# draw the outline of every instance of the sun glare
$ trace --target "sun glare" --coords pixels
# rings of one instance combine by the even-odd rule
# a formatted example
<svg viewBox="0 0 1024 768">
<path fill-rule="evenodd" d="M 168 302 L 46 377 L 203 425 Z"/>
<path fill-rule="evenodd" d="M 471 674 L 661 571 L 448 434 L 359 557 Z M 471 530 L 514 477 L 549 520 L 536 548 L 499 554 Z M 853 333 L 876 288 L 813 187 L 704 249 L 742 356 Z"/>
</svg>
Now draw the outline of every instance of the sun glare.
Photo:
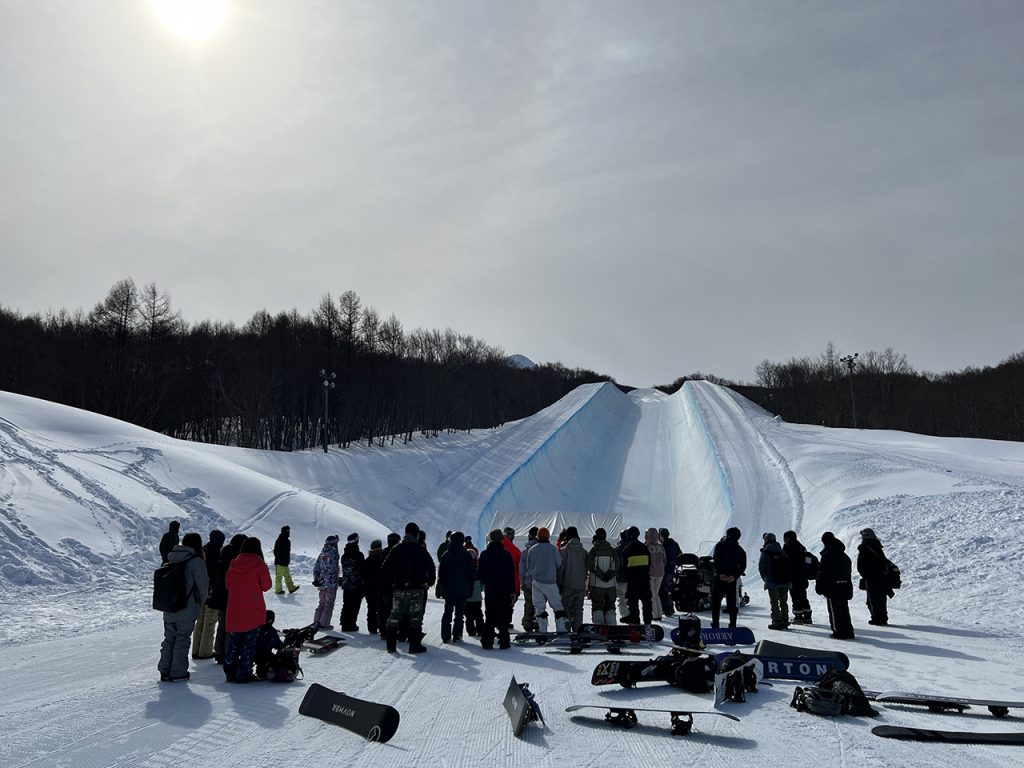
<svg viewBox="0 0 1024 768">
<path fill-rule="evenodd" d="M 229 0 L 149 0 L 149 4 L 154 14 L 163 26 L 176 36 L 190 42 L 200 42 L 210 39 L 222 28 L 229 14 Z"/>
</svg>

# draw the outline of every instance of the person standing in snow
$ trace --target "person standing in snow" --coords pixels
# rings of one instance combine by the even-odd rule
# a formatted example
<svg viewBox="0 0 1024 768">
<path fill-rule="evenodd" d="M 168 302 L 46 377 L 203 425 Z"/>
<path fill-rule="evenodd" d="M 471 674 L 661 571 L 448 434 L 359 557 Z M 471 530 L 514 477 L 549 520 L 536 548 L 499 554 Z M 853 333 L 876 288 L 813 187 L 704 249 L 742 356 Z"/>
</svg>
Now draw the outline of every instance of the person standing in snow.
<svg viewBox="0 0 1024 768">
<path fill-rule="evenodd" d="M 219 618 L 219 610 L 210 603 L 213 599 L 213 588 L 218 563 L 225 538 L 224 533 L 218 530 L 212 530 L 207 544 L 203 546 L 203 555 L 207 572 L 209 589 L 207 599 L 200 610 L 193 634 L 192 649 L 192 658 L 196 660 L 202 660 L 214 658 L 214 645 Z"/>
<path fill-rule="evenodd" d="M 597 625 L 614 625 L 616 621 L 616 576 L 619 558 L 615 548 L 607 540 L 605 528 L 597 528 L 594 533 L 591 548 L 587 554 L 586 560 L 587 568 L 590 574 L 590 593 L 592 613 L 592 622 Z"/>
<path fill-rule="evenodd" d="M 383 576 L 383 564 L 392 551 L 401 542 L 402 536 L 392 531 L 386 538 L 386 546 L 382 552 L 381 571 L 379 582 L 378 609 L 377 624 L 381 640 L 386 640 L 388 620 L 391 612 L 393 600 L 393 585 Z"/>
<path fill-rule="evenodd" d="M 480 556 L 478 567 L 478 577 L 483 587 L 485 618 L 480 637 L 481 647 L 486 650 L 492 650 L 496 633 L 500 649 L 504 650 L 510 648 L 509 624 L 511 623 L 512 607 L 516 598 L 516 577 L 517 573 L 512 556 L 505 547 L 503 531 L 495 529 L 489 535 L 489 543 Z"/>
<path fill-rule="evenodd" d="M 159 544 L 159 550 L 162 564 L 168 562 L 168 557 L 171 550 L 179 544 L 179 537 L 180 523 L 177 521 L 170 521 L 168 531 L 164 533 Z"/>
<path fill-rule="evenodd" d="M 370 547 L 363 566 L 363 583 L 364 593 L 367 609 L 367 631 L 371 634 L 378 634 L 380 630 L 379 621 L 379 603 L 381 587 L 381 578 L 380 573 L 384 557 L 383 543 L 378 539 L 371 541 Z"/>
<path fill-rule="evenodd" d="M 662 583 L 665 577 L 667 560 L 666 551 L 661 539 L 660 534 L 657 529 L 650 527 L 645 533 L 645 543 L 650 553 L 650 584 L 653 620 L 661 620 L 663 616 L 663 608 L 660 595 Z"/>
<path fill-rule="evenodd" d="M 342 590 L 343 603 L 340 618 L 340 624 L 342 632 L 356 632 L 359 628 L 357 622 L 364 594 L 362 575 L 365 562 L 365 557 L 358 547 L 359 538 L 357 533 L 352 533 L 347 538 L 346 544 L 340 558 L 341 570 L 341 576 L 339 584 Z"/>
<path fill-rule="evenodd" d="M 628 534 L 626 530 L 621 530 L 619 534 L 616 546 L 616 553 L 618 560 L 616 568 L 616 597 L 618 613 L 623 620 L 629 615 L 629 609 L 627 597 L 627 583 L 625 571 L 625 559 L 623 553 L 625 548 L 629 542 Z"/>
<path fill-rule="evenodd" d="M 852 563 L 845 551 L 845 545 L 828 530 L 821 537 L 823 548 L 821 552 L 818 577 L 816 581 L 815 591 L 826 598 L 830 624 L 832 631 L 830 636 L 834 639 L 854 639 L 855 636 L 849 609 L 849 602 L 853 597 L 852 574 Z"/>
<path fill-rule="evenodd" d="M 768 593 L 771 609 L 771 622 L 768 628 L 776 630 L 786 630 L 789 626 L 789 610 L 787 596 L 792 584 L 791 576 L 792 568 L 788 557 L 773 532 L 765 532 L 763 536 L 763 544 L 760 555 L 758 569 L 765 589 Z"/>
<path fill-rule="evenodd" d="M 313 623 L 317 628 L 326 630 L 333 629 L 331 618 L 336 600 L 339 577 L 340 559 L 338 549 L 339 535 L 332 534 L 326 537 L 325 543 L 319 556 L 314 566 L 313 575 L 313 585 L 319 588 L 319 602 L 314 614 Z"/>
<path fill-rule="evenodd" d="M 528 539 L 522 551 L 518 566 L 519 583 L 524 600 L 524 609 L 522 623 L 525 632 L 534 632 L 538 631 L 532 599 L 532 583 L 530 577 L 525 571 L 527 554 L 531 547 L 537 543 L 537 533 L 539 529 L 536 525 L 528 530 Z"/>
<path fill-rule="evenodd" d="M 393 604 L 387 627 L 387 652 L 394 653 L 397 649 L 399 627 L 405 620 L 408 628 L 409 653 L 424 653 L 426 649 L 422 643 L 422 624 L 427 594 L 430 587 L 435 583 L 436 573 L 434 562 L 419 537 L 420 529 L 416 523 L 410 521 L 405 528 L 405 536 L 384 560 L 381 573 L 383 583 L 390 583 L 393 588 Z"/>
<path fill-rule="evenodd" d="M 871 617 L 868 624 L 882 626 L 888 625 L 887 599 L 895 595 L 890 586 L 889 563 L 881 543 L 872 528 L 866 528 L 861 531 L 862 541 L 858 548 L 857 569 L 861 579 L 860 588 L 866 592 L 867 604 Z"/>
<path fill-rule="evenodd" d="M 515 600 L 513 600 L 513 612 L 515 604 L 518 600 L 521 592 L 520 573 L 520 565 L 522 554 L 520 549 L 514 543 L 514 539 L 517 532 L 510 526 L 504 529 L 504 534 L 503 545 L 508 552 L 512 556 L 515 570 Z M 509 629 L 513 628 L 510 622 Z"/>
<path fill-rule="evenodd" d="M 666 555 L 665 574 L 660 587 L 659 595 L 662 605 L 664 617 L 674 617 L 675 609 L 672 596 L 672 578 L 675 573 L 675 566 L 682 551 L 680 546 L 675 540 L 671 538 L 669 529 L 660 527 L 659 532 Z"/>
<path fill-rule="evenodd" d="M 440 567 L 441 559 L 449 547 L 452 530 L 447 530 L 443 541 L 439 544 L 436 553 L 436 561 Z M 441 578 L 438 578 L 435 588 L 435 598 L 439 599 L 443 599 L 442 586 Z"/>
<path fill-rule="evenodd" d="M 215 572 L 215 579 L 211 587 L 211 597 L 207 603 L 218 610 L 218 621 L 216 634 L 214 642 L 214 655 L 217 664 L 223 664 L 227 646 L 226 613 L 228 602 L 228 589 L 226 585 L 226 576 L 232 561 L 239 553 L 242 544 L 247 538 L 245 534 L 238 533 L 233 536 L 228 544 L 222 548 Z"/>
<path fill-rule="evenodd" d="M 275 570 L 275 576 L 274 593 L 280 595 L 284 594 L 284 586 L 290 595 L 300 588 L 294 584 L 290 571 L 290 553 L 291 549 L 290 534 L 290 527 L 285 524 L 281 529 L 273 547 Z"/>
<path fill-rule="evenodd" d="M 579 632 L 583 624 L 584 606 L 588 572 L 586 562 L 587 552 L 580 540 L 578 530 L 575 526 L 568 526 L 565 530 L 562 546 L 560 550 L 561 562 L 557 570 L 557 585 L 571 632 Z"/>
<path fill-rule="evenodd" d="M 721 600 L 725 598 L 730 627 L 736 627 L 738 614 L 737 597 L 737 581 L 745 574 L 747 559 L 745 551 L 739 543 L 741 532 L 738 527 L 730 527 L 725 536 L 715 545 L 713 554 L 714 570 L 711 599 L 712 620 L 711 627 L 719 628 L 721 605 Z"/>
<path fill-rule="evenodd" d="M 795 531 L 790 530 L 784 533 L 784 539 L 783 550 L 789 558 L 792 572 L 790 595 L 792 603 L 794 624 L 808 625 L 812 624 L 812 611 L 807 595 L 807 591 L 809 584 L 806 548 L 799 540 Z"/>
<path fill-rule="evenodd" d="M 188 597 L 185 607 L 176 612 L 163 612 L 164 635 L 158 667 L 162 682 L 175 682 L 189 680 L 189 651 L 192 633 L 199 613 L 207 597 L 209 589 L 207 570 L 203 559 L 202 540 L 198 533 L 188 533 L 181 544 L 174 546 L 167 555 L 170 564 L 184 563 L 186 588 Z"/>
<path fill-rule="evenodd" d="M 537 544 L 530 548 L 525 570 L 532 582 L 532 600 L 539 631 L 543 633 L 549 630 L 547 607 L 549 604 L 554 614 L 556 632 L 563 633 L 567 631 L 567 622 L 557 585 L 557 572 L 561 562 L 561 557 L 557 549 L 550 541 L 550 531 L 545 527 L 539 527 Z"/>
<path fill-rule="evenodd" d="M 636 624 L 642 623 L 646 626 L 652 624 L 652 610 L 650 572 L 650 550 L 640 539 L 640 529 L 631 525 L 626 532 L 627 539 L 622 551 L 622 568 L 626 577 L 626 594 L 628 610 L 627 615 L 622 618 L 623 623 Z"/>
<path fill-rule="evenodd" d="M 254 669 L 259 628 L 266 622 L 266 606 L 263 593 L 272 589 L 272 580 L 263 556 L 260 539 L 250 536 L 242 544 L 239 555 L 233 559 L 227 573 L 228 603 L 226 615 L 226 627 L 229 634 L 224 664 L 226 682 L 247 683 L 255 680 Z"/>
<path fill-rule="evenodd" d="M 472 595 L 475 576 L 475 564 L 471 553 L 464 548 L 464 534 L 456 531 L 450 534 L 449 543 L 440 559 L 438 567 L 438 582 L 445 600 L 441 622 L 441 638 L 443 643 L 457 643 L 461 641 L 464 628 L 466 600 Z"/>
<path fill-rule="evenodd" d="M 466 536 L 466 550 L 473 558 L 473 564 L 474 578 L 472 591 L 465 604 L 465 630 L 467 635 L 471 637 L 478 637 L 482 631 L 484 622 L 483 605 L 483 588 L 478 572 L 480 552 L 470 543 L 470 537 Z"/>
</svg>

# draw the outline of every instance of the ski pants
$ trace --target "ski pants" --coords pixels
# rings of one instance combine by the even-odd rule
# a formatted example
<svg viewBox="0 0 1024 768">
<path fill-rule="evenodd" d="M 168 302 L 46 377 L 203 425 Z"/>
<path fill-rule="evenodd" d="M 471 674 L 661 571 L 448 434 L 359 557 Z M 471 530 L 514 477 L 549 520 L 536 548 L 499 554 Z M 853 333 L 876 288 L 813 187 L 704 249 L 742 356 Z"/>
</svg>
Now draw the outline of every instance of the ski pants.
<svg viewBox="0 0 1024 768">
<path fill-rule="evenodd" d="M 663 576 L 655 576 L 650 578 L 652 607 L 653 619 L 658 620 L 663 619 L 663 606 L 660 595 L 662 582 L 664 578 Z"/>
<path fill-rule="evenodd" d="M 259 632 L 258 627 L 246 632 L 233 632 L 229 633 L 224 665 L 225 675 L 237 681 L 243 681 L 252 678 L 256 655 L 256 649 Z"/>
<path fill-rule="evenodd" d="M 361 608 L 363 597 L 363 591 L 361 587 L 358 588 L 342 589 L 342 597 L 343 603 L 340 615 L 339 623 L 342 631 L 351 632 L 357 630 L 358 615 Z"/>
<path fill-rule="evenodd" d="M 566 589 L 561 594 L 564 609 L 572 632 L 578 632 L 583 623 L 585 594 L 583 589 Z"/>
<path fill-rule="evenodd" d="M 460 640 L 463 634 L 466 604 L 464 600 L 453 600 L 449 598 L 445 598 L 441 622 L 441 641 L 446 643 L 455 640 Z"/>
<path fill-rule="evenodd" d="M 604 588 L 591 586 L 590 593 L 593 623 L 597 625 L 608 625 L 616 623 L 616 587 L 610 587 Z"/>
<path fill-rule="evenodd" d="M 627 589 L 627 583 L 624 581 L 616 581 L 616 592 L 617 608 L 619 616 L 624 617 L 628 614 Z"/>
<path fill-rule="evenodd" d="M 424 612 L 426 596 L 426 590 L 418 588 L 398 589 L 394 590 L 391 612 L 388 621 L 387 631 L 397 636 L 403 619 L 407 621 L 409 644 L 418 643 L 422 633 L 422 621 Z"/>
<path fill-rule="evenodd" d="M 379 625 L 378 621 L 379 613 L 379 595 L 375 592 L 365 592 L 366 613 L 367 631 L 371 634 L 378 634 L 379 630 Z"/>
<path fill-rule="evenodd" d="M 389 588 L 383 588 L 380 593 L 377 600 L 377 627 L 382 638 L 386 637 L 387 627 L 393 604 L 393 591 Z"/>
<path fill-rule="evenodd" d="M 536 616 L 533 603 L 532 590 L 532 584 L 522 584 L 522 591 L 524 598 L 524 609 L 522 623 L 523 629 L 527 631 L 536 631 L 537 627 Z"/>
<path fill-rule="evenodd" d="M 662 604 L 663 616 L 673 616 L 675 611 L 671 589 L 671 580 L 667 572 L 663 579 L 659 591 L 659 598 Z"/>
<path fill-rule="evenodd" d="M 219 621 L 219 610 L 205 605 L 200 608 L 192 639 L 192 656 L 200 658 L 207 658 L 214 655 L 214 643 Z"/>
<path fill-rule="evenodd" d="M 871 621 L 877 624 L 887 624 L 888 620 L 887 608 L 888 592 L 888 586 L 878 587 L 869 584 L 866 593 L 866 601 L 871 617 Z"/>
<path fill-rule="evenodd" d="M 485 619 L 480 637 L 482 649 L 492 649 L 496 634 L 500 649 L 510 648 L 510 638 L 508 628 L 512 618 L 513 608 L 509 594 L 499 593 L 494 595 L 484 594 Z"/>
<path fill-rule="evenodd" d="M 775 587 L 767 589 L 771 610 L 771 624 L 778 626 L 788 626 L 789 622 L 788 591 L 788 587 Z"/>
<path fill-rule="evenodd" d="M 216 633 L 214 643 L 214 654 L 218 664 L 223 663 L 226 651 L 226 643 L 227 633 L 225 629 L 226 613 L 226 609 L 217 609 L 218 616 Z"/>
<path fill-rule="evenodd" d="M 631 623 L 641 623 L 648 625 L 652 623 L 652 603 L 649 580 L 645 580 L 643 584 L 627 584 L 627 602 L 628 612 L 625 618 Z"/>
<path fill-rule="evenodd" d="M 333 612 L 337 594 L 337 586 L 319 589 L 319 602 L 313 618 L 314 623 L 324 626 L 331 624 L 331 619 Z"/>
<path fill-rule="evenodd" d="M 158 671 L 163 675 L 168 675 L 172 677 L 182 677 L 189 671 L 189 652 L 192 634 L 196 620 L 195 614 L 190 618 L 186 618 L 175 621 L 164 620 L 164 635 L 158 667 Z"/>
<path fill-rule="evenodd" d="M 483 604 L 482 600 L 470 600 L 465 603 L 465 627 L 466 633 L 470 636 L 477 636 L 481 634 L 484 625 Z"/>
<path fill-rule="evenodd" d="M 794 587 L 790 588 L 790 597 L 792 604 L 793 613 L 795 619 L 810 619 L 811 609 L 807 593 L 807 587 Z"/>
<path fill-rule="evenodd" d="M 275 573 L 274 592 L 277 594 L 283 594 L 282 583 L 286 586 L 289 592 L 294 592 L 296 588 L 291 576 L 289 566 L 285 565 L 275 565 Z"/>
<path fill-rule="evenodd" d="M 854 638 L 854 631 L 849 609 L 849 600 L 845 598 L 827 598 L 827 604 L 830 623 L 833 633 L 837 639 L 850 639 Z"/>
<path fill-rule="evenodd" d="M 563 612 L 563 607 L 557 586 L 553 584 L 545 584 L 534 580 L 532 584 L 532 601 L 538 622 L 541 626 L 541 631 L 548 631 L 549 628 L 545 628 L 546 608 L 549 604 L 557 619 Z"/>
<path fill-rule="evenodd" d="M 737 605 L 737 590 L 735 581 L 726 582 L 716 578 L 713 583 L 711 599 L 712 621 L 711 627 L 719 627 L 721 604 L 723 597 L 725 598 L 730 627 L 736 627 L 738 610 Z"/>
</svg>

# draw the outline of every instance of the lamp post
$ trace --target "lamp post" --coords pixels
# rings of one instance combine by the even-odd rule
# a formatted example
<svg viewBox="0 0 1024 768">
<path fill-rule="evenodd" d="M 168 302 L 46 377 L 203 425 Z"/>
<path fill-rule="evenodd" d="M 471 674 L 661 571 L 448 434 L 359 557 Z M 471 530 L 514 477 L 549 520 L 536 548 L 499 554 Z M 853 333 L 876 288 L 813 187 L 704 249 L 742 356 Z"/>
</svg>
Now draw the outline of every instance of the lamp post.
<svg viewBox="0 0 1024 768">
<path fill-rule="evenodd" d="M 329 392 L 335 388 L 336 373 L 332 372 L 328 374 L 325 369 L 321 369 L 319 373 L 321 378 L 321 383 L 323 390 L 323 405 L 324 409 L 323 418 L 323 450 L 326 454 L 328 450 L 329 428 L 328 430 L 329 418 Z"/>
<path fill-rule="evenodd" d="M 840 362 L 846 366 L 848 371 L 850 391 L 851 401 L 853 428 L 857 428 L 856 410 L 855 405 L 853 382 L 853 373 L 857 365 L 857 359 L 860 353 L 855 353 L 852 355 L 848 355 L 840 358 Z"/>
</svg>

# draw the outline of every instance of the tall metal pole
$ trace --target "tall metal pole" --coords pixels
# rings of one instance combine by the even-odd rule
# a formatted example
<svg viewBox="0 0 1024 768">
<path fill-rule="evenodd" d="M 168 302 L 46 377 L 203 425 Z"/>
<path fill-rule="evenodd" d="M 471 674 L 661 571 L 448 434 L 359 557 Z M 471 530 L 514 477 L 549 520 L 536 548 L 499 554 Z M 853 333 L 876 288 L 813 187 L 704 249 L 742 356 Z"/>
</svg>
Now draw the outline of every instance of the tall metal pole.
<svg viewBox="0 0 1024 768">
<path fill-rule="evenodd" d="M 857 429 L 857 423 L 853 382 L 853 372 L 857 365 L 858 352 L 853 354 L 840 358 L 840 362 L 846 365 L 848 371 L 851 402 L 853 428 Z"/>
<path fill-rule="evenodd" d="M 335 384 L 336 374 L 332 371 L 329 375 L 324 369 L 320 369 L 320 374 L 323 391 L 323 405 L 324 409 L 323 418 L 323 452 L 328 453 L 329 427 L 329 391 L 335 388 Z"/>
</svg>

